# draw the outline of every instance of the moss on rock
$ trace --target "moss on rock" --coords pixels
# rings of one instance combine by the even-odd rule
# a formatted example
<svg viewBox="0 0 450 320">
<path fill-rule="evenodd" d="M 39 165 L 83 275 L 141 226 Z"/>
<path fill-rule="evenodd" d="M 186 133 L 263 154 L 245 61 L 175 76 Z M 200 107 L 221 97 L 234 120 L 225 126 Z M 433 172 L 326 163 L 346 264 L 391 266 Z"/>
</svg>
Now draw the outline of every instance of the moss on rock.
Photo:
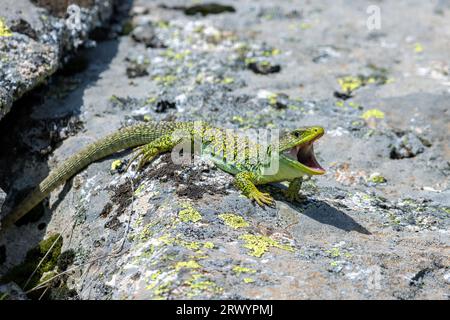
<svg viewBox="0 0 450 320">
<path fill-rule="evenodd" d="M 58 259 L 61 253 L 61 249 L 63 242 L 63 240 L 60 234 L 55 234 L 41 241 L 37 246 L 29 250 L 23 262 L 13 268 L 0 279 L 0 283 L 4 284 L 5 283 L 14 282 L 20 286 L 23 290 L 35 287 L 39 282 L 44 273 L 54 270 L 57 265 Z M 32 275 L 35 270 L 36 270 L 35 274 L 31 277 L 31 279 L 27 285 L 28 278 Z"/>
</svg>

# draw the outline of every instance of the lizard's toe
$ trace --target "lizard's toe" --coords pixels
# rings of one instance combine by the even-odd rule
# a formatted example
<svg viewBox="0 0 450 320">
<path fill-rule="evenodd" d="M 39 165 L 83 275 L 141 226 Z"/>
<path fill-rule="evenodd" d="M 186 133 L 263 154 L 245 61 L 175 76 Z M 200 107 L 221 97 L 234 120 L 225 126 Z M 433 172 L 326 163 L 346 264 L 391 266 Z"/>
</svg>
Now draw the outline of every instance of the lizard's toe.
<svg viewBox="0 0 450 320">
<path fill-rule="evenodd" d="M 133 154 L 132 158 L 128 161 L 127 168 L 126 166 L 125 171 L 129 171 L 128 170 L 131 166 L 134 161 L 140 156 L 141 156 L 142 152 L 140 151 L 136 151 L 135 154 Z"/>
<path fill-rule="evenodd" d="M 146 155 L 144 154 L 141 158 L 138 164 L 137 170 L 139 171 L 151 160 L 152 156 Z"/>
<path fill-rule="evenodd" d="M 251 194 L 250 194 L 249 198 L 256 201 L 258 205 L 262 206 L 263 207 L 266 205 L 270 206 L 274 204 L 274 200 L 270 195 L 269 193 L 263 193 L 259 191 L 258 191 Z"/>
</svg>

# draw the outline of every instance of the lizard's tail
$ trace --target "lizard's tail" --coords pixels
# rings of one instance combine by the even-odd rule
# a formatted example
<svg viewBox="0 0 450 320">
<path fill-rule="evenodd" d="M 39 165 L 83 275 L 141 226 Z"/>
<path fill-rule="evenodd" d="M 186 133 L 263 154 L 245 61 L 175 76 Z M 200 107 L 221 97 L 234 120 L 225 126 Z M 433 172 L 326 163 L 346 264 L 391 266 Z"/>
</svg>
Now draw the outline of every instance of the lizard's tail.
<svg viewBox="0 0 450 320">
<path fill-rule="evenodd" d="M 164 134 L 167 134 L 167 130 L 162 129 L 158 124 L 152 124 L 146 123 L 125 128 L 107 136 L 89 145 L 76 154 L 72 156 L 56 168 L 17 206 L 2 220 L 1 229 L 6 229 L 22 217 L 38 204 L 56 188 L 91 163 L 122 150 L 135 147 L 146 144 L 150 142 Z"/>
</svg>

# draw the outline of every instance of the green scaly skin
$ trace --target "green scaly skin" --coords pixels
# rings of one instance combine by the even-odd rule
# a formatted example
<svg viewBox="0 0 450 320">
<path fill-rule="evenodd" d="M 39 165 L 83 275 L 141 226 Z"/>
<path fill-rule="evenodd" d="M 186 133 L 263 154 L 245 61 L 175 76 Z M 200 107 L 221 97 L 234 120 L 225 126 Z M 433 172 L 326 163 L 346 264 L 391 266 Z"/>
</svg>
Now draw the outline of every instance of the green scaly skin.
<svg viewBox="0 0 450 320">
<path fill-rule="evenodd" d="M 138 170 L 158 155 L 170 151 L 181 142 L 187 140 L 189 144 L 200 141 L 201 152 L 202 156 L 206 155 L 221 169 L 235 176 L 235 186 L 248 198 L 255 201 L 261 206 L 273 204 L 273 200 L 269 194 L 260 192 L 255 185 L 284 181 L 292 181 L 286 193 L 289 199 L 297 200 L 302 177 L 306 175 L 324 174 L 324 169 L 313 169 L 302 164 L 291 157 L 286 156 L 283 152 L 292 148 L 312 142 L 322 136 L 325 131 L 320 127 L 311 127 L 294 130 L 281 138 L 278 146 L 271 146 L 265 147 L 253 142 L 247 137 L 243 137 L 219 128 L 214 128 L 203 122 L 153 122 L 127 127 L 109 135 L 89 145 L 65 161 L 51 172 L 14 210 L 3 219 L 2 224 L 3 229 L 9 227 L 31 210 L 55 189 L 73 176 L 92 163 L 122 150 L 139 147 L 132 160 L 139 158 Z M 279 168 L 276 173 L 267 174 L 267 170 L 272 164 L 274 151 L 278 156 Z"/>
</svg>

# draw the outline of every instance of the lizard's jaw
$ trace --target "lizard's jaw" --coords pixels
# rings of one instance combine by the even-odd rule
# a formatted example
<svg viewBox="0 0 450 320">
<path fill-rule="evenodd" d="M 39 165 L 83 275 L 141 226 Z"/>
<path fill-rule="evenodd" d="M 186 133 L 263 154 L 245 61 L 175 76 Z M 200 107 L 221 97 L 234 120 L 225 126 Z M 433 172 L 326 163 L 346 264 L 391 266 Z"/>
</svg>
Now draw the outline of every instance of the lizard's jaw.
<svg viewBox="0 0 450 320">
<path fill-rule="evenodd" d="M 284 154 L 286 156 L 291 160 L 297 161 L 300 164 L 308 169 L 314 174 L 325 174 L 325 169 L 319 164 L 317 160 L 314 152 L 314 148 L 313 144 L 320 136 L 318 137 L 310 141 L 300 145 L 295 146 L 285 151 Z"/>
</svg>

